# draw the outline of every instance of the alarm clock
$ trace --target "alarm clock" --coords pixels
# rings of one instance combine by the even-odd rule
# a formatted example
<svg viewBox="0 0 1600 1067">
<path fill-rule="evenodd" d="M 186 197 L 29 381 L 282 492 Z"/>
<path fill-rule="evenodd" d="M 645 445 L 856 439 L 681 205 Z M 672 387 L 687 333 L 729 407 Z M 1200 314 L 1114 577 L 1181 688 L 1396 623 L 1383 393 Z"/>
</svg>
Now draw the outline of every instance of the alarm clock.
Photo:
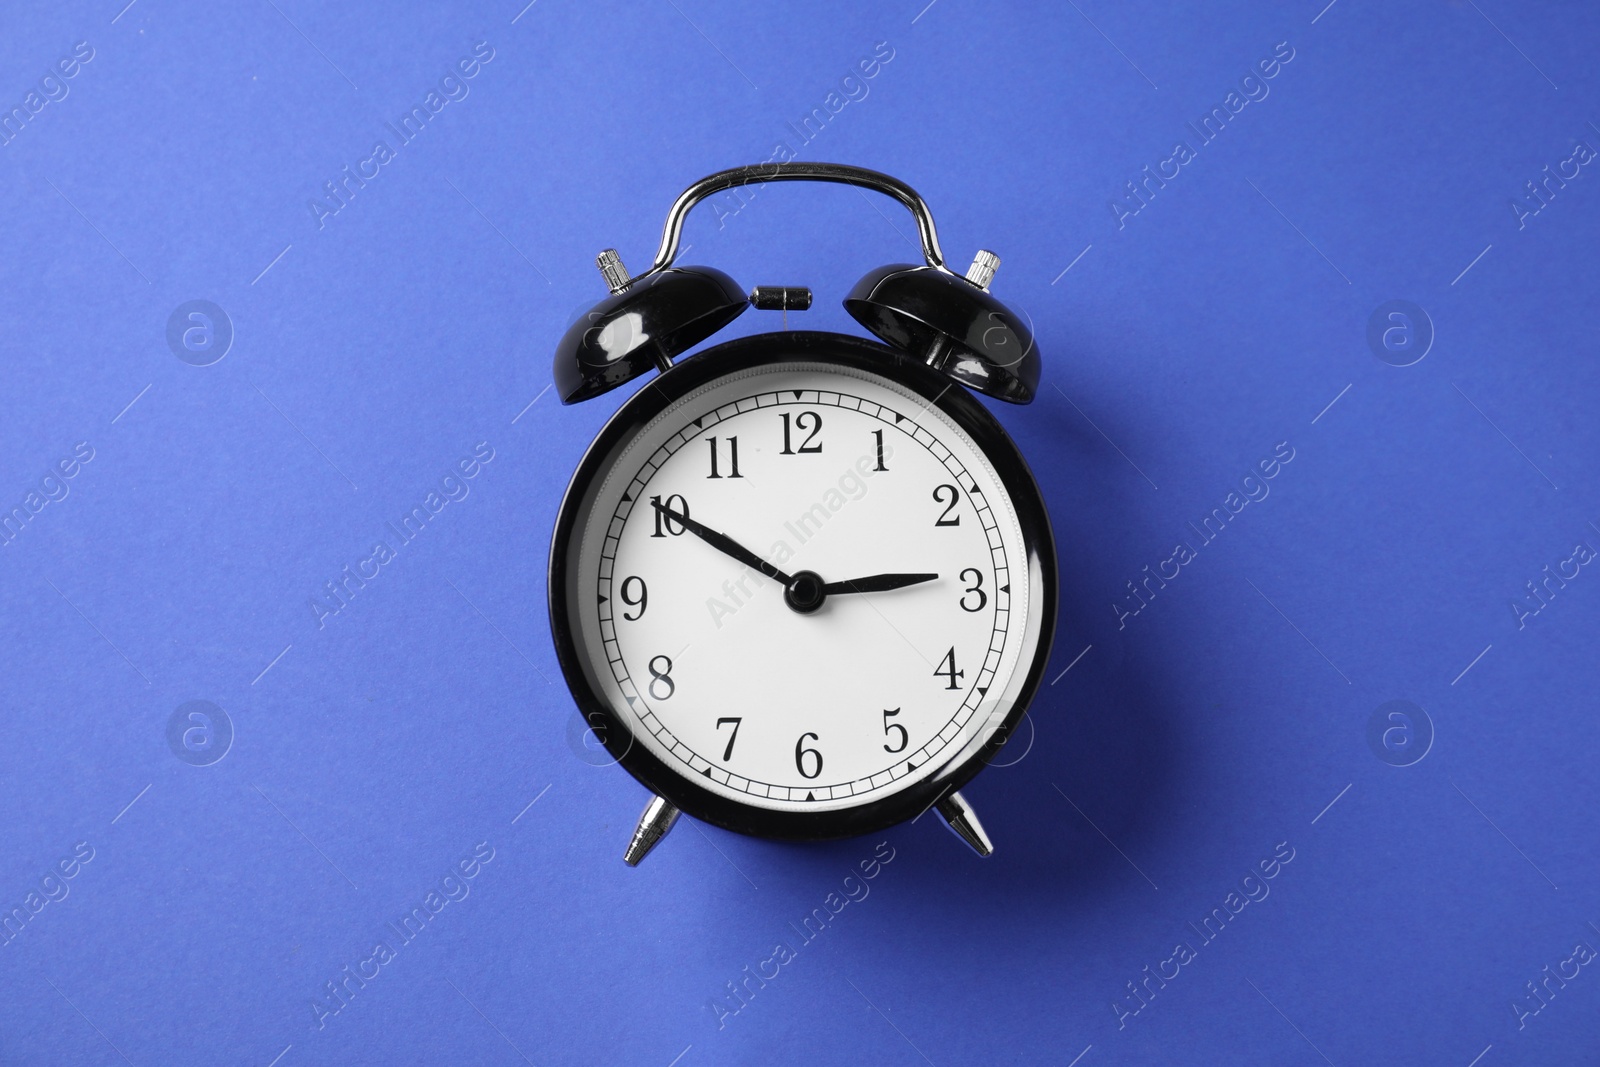
<svg viewBox="0 0 1600 1067">
<path fill-rule="evenodd" d="M 1048 513 L 1025 459 L 973 391 L 1019 405 L 1033 400 L 1042 364 L 1028 324 L 987 291 L 999 259 L 981 250 L 963 277 L 946 268 L 929 208 L 910 186 L 885 174 L 842 164 L 785 162 L 723 170 L 689 186 L 670 209 L 654 265 L 632 278 L 614 249 L 596 257 L 611 294 L 569 328 L 554 353 L 554 382 L 564 405 L 590 400 L 645 374 L 657 374 L 610 418 L 581 460 L 559 508 L 548 565 L 549 621 L 560 666 L 578 709 L 617 762 L 652 794 L 623 855 L 636 866 L 683 813 L 742 834 L 812 841 L 873 832 L 935 809 L 980 856 L 994 847 L 971 805 L 957 792 L 995 755 L 1024 715 L 1049 658 L 1057 607 L 1057 564 Z M 845 183 L 894 197 L 917 221 L 924 263 L 886 265 L 868 273 L 844 296 L 845 309 L 876 338 L 787 329 L 789 314 L 810 308 L 809 287 L 758 286 L 748 294 L 721 270 L 675 264 L 684 218 L 703 198 L 745 184 L 795 180 Z M 751 307 L 784 312 L 784 328 L 684 354 Z"/>
</svg>

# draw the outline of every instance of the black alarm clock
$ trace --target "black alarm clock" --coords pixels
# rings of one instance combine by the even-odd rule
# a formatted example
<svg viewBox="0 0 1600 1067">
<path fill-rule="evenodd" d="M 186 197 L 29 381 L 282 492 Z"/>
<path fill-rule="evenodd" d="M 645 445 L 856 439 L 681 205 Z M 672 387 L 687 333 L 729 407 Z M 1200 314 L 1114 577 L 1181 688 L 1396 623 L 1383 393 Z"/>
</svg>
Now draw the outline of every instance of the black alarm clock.
<svg viewBox="0 0 1600 1067">
<path fill-rule="evenodd" d="M 1000 424 L 969 390 L 1021 405 L 1034 397 L 1042 364 L 1028 325 L 987 291 L 999 259 L 981 250 L 964 277 L 946 269 L 929 208 L 911 187 L 882 173 L 839 164 L 775 163 L 721 171 L 694 183 L 673 203 L 653 267 L 631 279 L 614 249 L 596 258 L 612 294 L 570 327 L 555 352 L 554 380 L 563 404 L 589 400 L 646 373 L 660 372 L 613 416 L 584 455 L 560 506 L 549 559 L 549 620 L 560 665 L 579 710 L 618 763 L 653 794 L 623 855 L 635 866 L 683 813 L 742 834 L 813 841 L 873 832 L 935 808 L 981 856 L 993 848 L 973 810 L 957 792 L 1005 743 L 1038 687 L 1051 647 L 1057 607 L 1057 564 L 1048 513 L 1028 466 Z M 720 191 L 752 183 L 793 180 L 847 183 L 894 197 L 916 217 L 925 262 L 871 270 L 844 298 L 845 308 L 878 339 L 784 328 L 682 355 L 752 307 L 790 312 L 810 307 L 809 287 L 757 287 L 748 295 L 727 275 L 711 267 L 674 265 L 684 218 L 696 203 Z"/>
</svg>

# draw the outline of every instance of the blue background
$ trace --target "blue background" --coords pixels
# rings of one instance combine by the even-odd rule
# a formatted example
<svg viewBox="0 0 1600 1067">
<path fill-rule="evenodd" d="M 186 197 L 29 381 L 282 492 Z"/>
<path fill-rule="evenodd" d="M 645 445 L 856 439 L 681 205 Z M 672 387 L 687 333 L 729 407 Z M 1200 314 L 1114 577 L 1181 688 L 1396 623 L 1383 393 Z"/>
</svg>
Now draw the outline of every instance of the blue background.
<svg viewBox="0 0 1600 1067">
<path fill-rule="evenodd" d="M 1595 315 L 1600 179 L 1588 165 L 1533 216 L 1510 205 L 1581 141 L 1600 149 L 1600 16 L 1580 3 L 971 4 L 466 3 L 72 1 L 10 12 L 0 43 L 0 103 L 10 110 L 81 40 L 95 55 L 0 151 L 0 507 L 23 507 L 50 467 L 87 441 L 95 456 L 0 552 L 0 903 L 30 915 L 0 952 L 0 1063 L 166 1063 L 973 1063 L 1570 1064 L 1595 1062 L 1600 976 L 1586 966 L 1533 1015 L 1526 985 L 1600 937 L 1594 658 L 1600 581 L 1587 567 L 1521 620 L 1511 603 L 1600 532 Z M 609 244 L 644 270 L 673 196 L 706 172 L 769 158 L 782 141 L 801 158 L 857 163 L 901 176 L 929 199 L 957 268 L 980 246 L 1004 258 L 994 292 L 1033 317 L 1046 368 L 1037 403 L 996 409 L 1040 478 L 1064 563 L 1059 635 L 1029 734 L 967 790 L 999 849 L 981 862 L 931 817 L 868 839 L 797 848 L 683 822 L 637 871 L 619 861 L 645 792 L 582 744 L 546 631 L 543 568 L 560 495 L 585 446 L 629 390 L 566 409 L 547 391 L 554 340 L 602 291 L 591 257 Z M 810 284 L 817 305 L 791 324 L 858 332 L 837 301 L 872 265 L 914 257 L 909 216 L 843 187 L 786 185 L 694 214 L 686 254 L 753 284 Z M 312 601 L 482 441 L 495 459 L 340 612 L 319 622 Z M 469 887 L 320 1027 L 312 1003 L 481 841 L 494 851 Z M 335 215 L 307 206 L 481 41 L 494 59 Z M 1294 59 L 1134 216 L 1109 205 L 1282 41 Z M 1282 441 L 1295 459 L 1135 617 L 1112 606 Z M 1368 317 L 1395 298 L 1424 308 L 1437 336 L 1421 362 L 1398 368 L 1367 344 Z M 165 338 L 173 309 L 199 298 L 224 308 L 236 337 L 209 367 L 179 360 Z M 192 767 L 167 743 L 168 720 L 191 699 L 224 708 L 236 736 L 220 763 Z M 882 840 L 895 858 L 807 945 L 793 931 Z M 1285 841 L 1294 857 L 1209 945 L 1191 930 Z M 893 55 L 808 144 L 789 125 L 820 107 L 880 41 Z M 799 954 L 722 1022 L 710 1005 L 782 938 Z M 94 850 L 59 899 L 30 914 L 27 897 L 79 841 Z M 1198 955 L 1146 1003 L 1122 998 L 1183 939 Z M 1368 720 L 1391 699 L 1424 708 L 1406 730 L 1373 748 Z M 776 316 L 750 311 L 722 337 L 777 328 Z"/>
</svg>

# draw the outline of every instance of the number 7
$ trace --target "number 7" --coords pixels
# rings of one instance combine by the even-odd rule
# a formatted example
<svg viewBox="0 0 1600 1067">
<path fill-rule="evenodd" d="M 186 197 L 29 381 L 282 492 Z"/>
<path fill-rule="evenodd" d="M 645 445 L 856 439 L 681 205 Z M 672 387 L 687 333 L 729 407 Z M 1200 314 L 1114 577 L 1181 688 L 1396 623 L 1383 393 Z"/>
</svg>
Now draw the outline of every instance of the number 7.
<svg viewBox="0 0 1600 1067">
<path fill-rule="evenodd" d="M 725 723 L 733 723 L 733 729 L 722 758 L 725 763 L 730 759 L 742 719 L 741 717 L 727 717 L 716 720 L 718 732 Z"/>
</svg>

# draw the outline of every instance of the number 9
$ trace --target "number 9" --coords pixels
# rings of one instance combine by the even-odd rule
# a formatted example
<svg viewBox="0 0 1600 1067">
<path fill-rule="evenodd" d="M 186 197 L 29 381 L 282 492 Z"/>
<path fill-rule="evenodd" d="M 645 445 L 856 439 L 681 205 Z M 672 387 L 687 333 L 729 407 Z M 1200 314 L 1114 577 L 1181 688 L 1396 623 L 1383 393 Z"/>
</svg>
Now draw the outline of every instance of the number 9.
<svg viewBox="0 0 1600 1067">
<path fill-rule="evenodd" d="M 624 603 L 632 607 L 637 607 L 637 613 L 631 615 L 625 612 L 622 617 L 629 621 L 636 621 L 643 616 L 647 608 L 648 600 L 648 594 L 647 585 L 643 579 L 635 575 L 627 578 L 621 583 L 620 596 Z M 633 583 L 637 583 L 637 593 L 630 597 L 630 589 Z"/>
</svg>

